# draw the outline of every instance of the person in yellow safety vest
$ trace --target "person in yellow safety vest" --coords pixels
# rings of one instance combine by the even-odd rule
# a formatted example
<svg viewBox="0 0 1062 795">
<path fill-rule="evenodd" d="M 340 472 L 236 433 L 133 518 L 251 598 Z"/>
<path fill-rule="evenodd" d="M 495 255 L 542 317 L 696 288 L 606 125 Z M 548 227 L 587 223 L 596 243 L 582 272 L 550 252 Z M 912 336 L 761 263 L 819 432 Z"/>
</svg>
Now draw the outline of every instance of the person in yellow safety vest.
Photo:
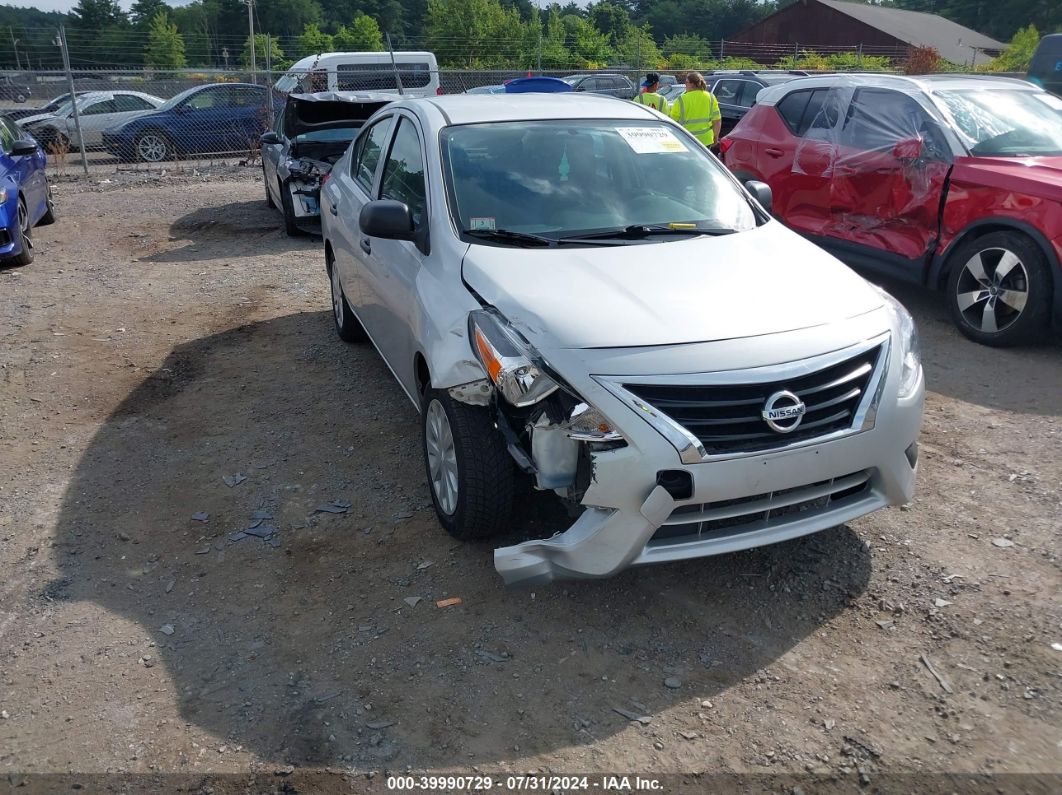
<svg viewBox="0 0 1062 795">
<path fill-rule="evenodd" d="M 716 97 L 707 90 L 707 85 L 702 75 L 696 72 L 689 72 L 685 80 L 685 92 L 677 97 L 670 107 L 670 117 L 677 121 L 707 147 L 712 146 L 717 140 L 721 130 L 721 111 Z"/>
<path fill-rule="evenodd" d="M 645 80 L 640 84 L 644 90 L 633 100 L 635 103 L 652 107 L 662 113 L 667 114 L 669 108 L 667 99 L 658 93 L 659 85 L 659 74 L 651 72 L 646 74 Z"/>
</svg>

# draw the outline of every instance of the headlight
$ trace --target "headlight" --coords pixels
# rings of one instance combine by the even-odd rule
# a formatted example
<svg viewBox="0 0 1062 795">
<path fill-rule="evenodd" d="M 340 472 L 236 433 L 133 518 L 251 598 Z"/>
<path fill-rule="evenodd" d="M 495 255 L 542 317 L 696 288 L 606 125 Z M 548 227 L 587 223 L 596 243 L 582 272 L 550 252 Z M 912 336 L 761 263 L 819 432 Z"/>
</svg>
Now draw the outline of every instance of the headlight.
<svg viewBox="0 0 1062 795">
<path fill-rule="evenodd" d="M 9 195 L 7 187 L 0 187 L 0 204 L 6 203 Z"/>
<path fill-rule="evenodd" d="M 585 403 L 580 403 L 573 408 L 565 425 L 568 437 L 574 440 L 581 441 L 601 442 L 620 441 L 624 438 L 608 419 L 596 408 Z"/>
<path fill-rule="evenodd" d="M 516 407 L 525 407 L 535 404 L 551 394 L 560 387 L 542 371 L 542 356 L 497 314 L 485 311 L 474 311 L 469 315 L 469 334 L 474 353 L 505 400 Z"/>
<path fill-rule="evenodd" d="M 909 312 L 893 297 L 879 288 L 879 291 L 885 300 L 887 309 L 893 318 L 893 324 L 898 332 L 898 343 L 902 356 L 902 365 L 900 377 L 898 397 L 902 399 L 910 396 L 914 391 L 918 383 L 921 372 L 921 358 L 919 337 L 915 323 Z"/>
</svg>

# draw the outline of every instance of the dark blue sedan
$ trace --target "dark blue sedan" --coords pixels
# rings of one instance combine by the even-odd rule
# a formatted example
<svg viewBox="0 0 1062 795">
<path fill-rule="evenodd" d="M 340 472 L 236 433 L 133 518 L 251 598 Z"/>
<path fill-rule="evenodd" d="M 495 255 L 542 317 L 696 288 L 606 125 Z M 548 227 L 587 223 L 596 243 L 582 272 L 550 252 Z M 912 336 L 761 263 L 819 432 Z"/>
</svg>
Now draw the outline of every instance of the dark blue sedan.
<svg viewBox="0 0 1062 795">
<path fill-rule="evenodd" d="M 282 100 L 265 87 L 241 82 L 196 87 L 174 96 L 155 111 L 103 132 L 103 144 L 109 152 L 120 159 L 161 162 L 178 156 L 205 153 L 246 152 L 257 148 L 259 136 L 267 129 L 275 113 L 282 105 Z"/>
<path fill-rule="evenodd" d="M 39 145 L 8 120 L 0 118 L 0 266 L 23 266 L 33 261 L 32 230 L 34 226 L 53 223 L 55 218 L 45 171 L 46 157 Z"/>
</svg>

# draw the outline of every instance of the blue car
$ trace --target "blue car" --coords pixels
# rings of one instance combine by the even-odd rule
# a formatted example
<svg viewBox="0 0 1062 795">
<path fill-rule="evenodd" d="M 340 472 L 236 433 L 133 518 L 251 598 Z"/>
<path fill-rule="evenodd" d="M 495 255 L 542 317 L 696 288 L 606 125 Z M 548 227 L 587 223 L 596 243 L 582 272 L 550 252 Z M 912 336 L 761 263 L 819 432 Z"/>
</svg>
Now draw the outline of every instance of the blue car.
<svg viewBox="0 0 1062 795">
<path fill-rule="evenodd" d="M 41 147 L 7 119 L 0 118 L 0 266 L 22 266 L 33 262 L 32 232 L 33 226 L 54 223 L 55 216 L 45 172 L 46 157 Z"/>
<path fill-rule="evenodd" d="M 171 98 L 155 111 L 103 132 L 103 146 L 118 159 L 159 162 L 185 155 L 228 152 L 246 152 L 257 148 L 260 135 L 268 128 L 276 112 L 282 105 L 282 99 L 266 87 L 242 83 L 226 83 L 192 88 Z"/>
</svg>

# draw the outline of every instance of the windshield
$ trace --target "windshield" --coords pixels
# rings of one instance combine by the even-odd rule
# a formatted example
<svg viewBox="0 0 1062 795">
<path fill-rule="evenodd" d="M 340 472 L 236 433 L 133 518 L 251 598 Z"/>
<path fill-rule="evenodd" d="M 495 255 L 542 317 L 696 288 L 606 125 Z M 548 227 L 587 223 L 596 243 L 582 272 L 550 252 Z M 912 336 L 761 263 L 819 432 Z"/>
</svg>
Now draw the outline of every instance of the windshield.
<svg viewBox="0 0 1062 795">
<path fill-rule="evenodd" d="M 192 94 L 196 92 L 200 87 L 193 87 L 178 94 L 166 101 L 156 109 L 160 111 L 166 111 L 171 110 Z"/>
<path fill-rule="evenodd" d="M 67 116 L 71 114 L 72 110 L 72 103 L 68 100 L 58 106 L 52 113 L 54 116 Z M 79 111 L 81 106 L 79 104 Z"/>
<path fill-rule="evenodd" d="M 556 121 L 495 123 L 457 126 L 444 130 L 441 136 L 450 209 L 461 230 L 489 231 L 500 230 L 536 234 L 554 239 L 635 226 L 664 227 L 660 232 L 674 231 L 667 225 L 681 225 L 695 234 L 695 229 L 741 231 L 754 227 L 758 220 L 749 202 L 702 146 L 666 123 L 640 120 L 564 120 Z"/>
<path fill-rule="evenodd" d="M 574 85 L 585 78 L 585 75 L 574 75 L 560 78 L 562 81 L 570 85 Z"/>
<path fill-rule="evenodd" d="M 1062 100 L 1045 93 L 1023 90 L 989 89 L 939 91 L 933 95 L 938 105 L 963 139 L 971 154 L 979 156 L 1062 156 Z"/>
</svg>

